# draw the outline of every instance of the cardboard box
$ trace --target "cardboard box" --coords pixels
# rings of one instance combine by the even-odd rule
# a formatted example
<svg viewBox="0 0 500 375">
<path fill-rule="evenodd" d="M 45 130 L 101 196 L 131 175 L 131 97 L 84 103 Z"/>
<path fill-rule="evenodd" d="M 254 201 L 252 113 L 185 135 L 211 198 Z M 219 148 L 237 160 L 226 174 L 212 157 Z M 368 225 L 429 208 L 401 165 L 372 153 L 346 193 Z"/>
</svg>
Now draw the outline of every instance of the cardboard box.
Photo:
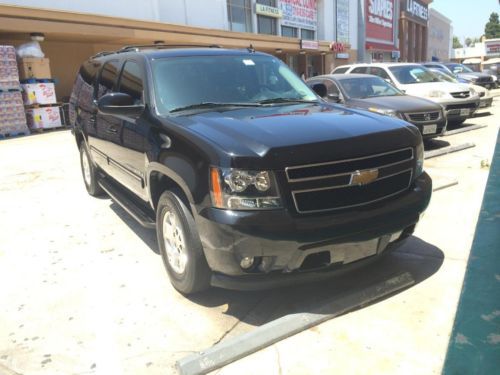
<svg viewBox="0 0 500 375">
<path fill-rule="evenodd" d="M 26 116 L 28 125 L 30 129 L 44 129 L 60 127 L 62 126 L 61 119 L 60 110 L 60 106 L 53 106 L 51 107 L 44 107 L 28 109 L 26 111 Z"/>
<path fill-rule="evenodd" d="M 39 79 L 47 79 L 52 78 L 51 73 L 50 66 L 48 58 L 41 58 L 28 57 L 19 59 L 19 76 L 21 80 L 24 79 L 34 78 Z"/>
<path fill-rule="evenodd" d="M 26 105 L 41 104 L 53 104 L 57 103 L 54 83 L 30 83 L 26 84 L 22 84 L 24 104 Z"/>
</svg>

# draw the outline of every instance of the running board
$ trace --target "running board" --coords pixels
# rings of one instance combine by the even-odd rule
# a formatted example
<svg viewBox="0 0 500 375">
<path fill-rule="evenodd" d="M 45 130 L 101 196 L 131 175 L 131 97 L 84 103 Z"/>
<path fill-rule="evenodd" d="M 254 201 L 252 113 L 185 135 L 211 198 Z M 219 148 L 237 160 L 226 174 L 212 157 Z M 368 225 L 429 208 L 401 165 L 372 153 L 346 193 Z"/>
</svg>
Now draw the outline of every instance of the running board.
<svg viewBox="0 0 500 375">
<path fill-rule="evenodd" d="M 131 199 L 127 197 L 127 194 L 122 192 L 119 188 L 115 187 L 113 183 L 105 179 L 100 179 L 99 184 L 104 191 L 118 204 L 139 223 L 143 227 L 151 229 L 155 229 L 156 227 L 155 221 L 151 218 L 145 210 L 144 210 Z"/>
</svg>

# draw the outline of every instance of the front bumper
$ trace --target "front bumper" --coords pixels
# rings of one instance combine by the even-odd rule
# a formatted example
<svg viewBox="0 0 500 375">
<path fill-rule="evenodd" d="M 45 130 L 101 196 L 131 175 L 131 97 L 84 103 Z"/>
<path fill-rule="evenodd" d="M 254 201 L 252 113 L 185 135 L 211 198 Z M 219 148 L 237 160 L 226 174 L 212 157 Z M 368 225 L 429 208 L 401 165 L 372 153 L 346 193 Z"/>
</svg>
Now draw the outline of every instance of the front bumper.
<svg viewBox="0 0 500 375">
<path fill-rule="evenodd" d="M 480 104 L 479 96 L 475 96 L 474 98 L 470 99 L 464 99 L 446 100 L 438 102 L 445 108 L 445 112 L 448 120 L 464 120 L 472 116 L 478 108 Z"/>
<path fill-rule="evenodd" d="M 207 261 L 214 274 L 212 281 L 213 285 L 241 289 L 258 289 L 298 282 L 320 279 L 345 268 L 344 264 L 353 265 L 378 256 L 395 247 L 398 242 L 411 235 L 420 216 L 426 208 L 430 200 L 432 188 L 432 183 L 428 174 L 424 173 L 414 181 L 409 191 L 363 208 L 352 209 L 334 213 L 302 215 L 291 213 L 287 209 L 270 211 L 232 211 L 209 208 L 202 210 L 195 218 Z M 320 267 L 304 268 L 306 257 L 321 254 L 329 254 L 329 260 Z M 240 266 L 240 262 L 243 257 L 253 257 L 261 263 L 249 271 L 244 271 Z"/>
<path fill-rule="evenodd" d="M 489 112 L 492 105 L 493 99 L 493 97 L 490 97 L 486 98 L 481 98 L 479 108 L 473 113 L 476 114 L 485 113 Z"/>
</svg>

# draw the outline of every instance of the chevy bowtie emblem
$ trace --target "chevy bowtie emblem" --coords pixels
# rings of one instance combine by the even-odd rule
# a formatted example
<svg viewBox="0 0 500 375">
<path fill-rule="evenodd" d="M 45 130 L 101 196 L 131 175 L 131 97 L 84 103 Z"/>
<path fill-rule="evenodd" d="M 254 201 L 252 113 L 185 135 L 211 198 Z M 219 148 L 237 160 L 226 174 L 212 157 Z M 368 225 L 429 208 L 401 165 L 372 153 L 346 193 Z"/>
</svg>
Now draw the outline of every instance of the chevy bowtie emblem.
<svg viewBox="0 0 500 375">
<path fill-rule="evenodd" d="M 368 170 L 364 170 L 360 171 L 358 170 L 351 174 L 350 185 L 366 185 L 374 181 L 378 178 L 378 173 L 379 175 L 378 169 L 372 169 Z"/>
<path fill-rule="evenodd" d="M 429 121 L 431 119 L 431 115 L 428 113 L 427 112 L 424 116 L 426 121 Z"/>
</svg>

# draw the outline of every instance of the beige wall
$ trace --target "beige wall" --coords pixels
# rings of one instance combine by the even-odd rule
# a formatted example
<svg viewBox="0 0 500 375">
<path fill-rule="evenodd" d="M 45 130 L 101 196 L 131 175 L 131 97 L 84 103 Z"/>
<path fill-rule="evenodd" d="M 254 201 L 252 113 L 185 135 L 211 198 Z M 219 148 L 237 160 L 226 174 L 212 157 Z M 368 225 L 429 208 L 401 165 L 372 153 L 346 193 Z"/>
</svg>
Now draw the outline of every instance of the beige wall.
<svg viewBox="0 0 500 375">
<path fill-rule="evenodd" d="M 435 15 L 433 9 L 429 14 L 428 41 L 427 53 L 429 61 L 433 56 L 437 56 L 441 61 L 448 61 L 450 57 L 450 51 L 451 27 L 449 23 L 439 17 Z"/>
</svg>

